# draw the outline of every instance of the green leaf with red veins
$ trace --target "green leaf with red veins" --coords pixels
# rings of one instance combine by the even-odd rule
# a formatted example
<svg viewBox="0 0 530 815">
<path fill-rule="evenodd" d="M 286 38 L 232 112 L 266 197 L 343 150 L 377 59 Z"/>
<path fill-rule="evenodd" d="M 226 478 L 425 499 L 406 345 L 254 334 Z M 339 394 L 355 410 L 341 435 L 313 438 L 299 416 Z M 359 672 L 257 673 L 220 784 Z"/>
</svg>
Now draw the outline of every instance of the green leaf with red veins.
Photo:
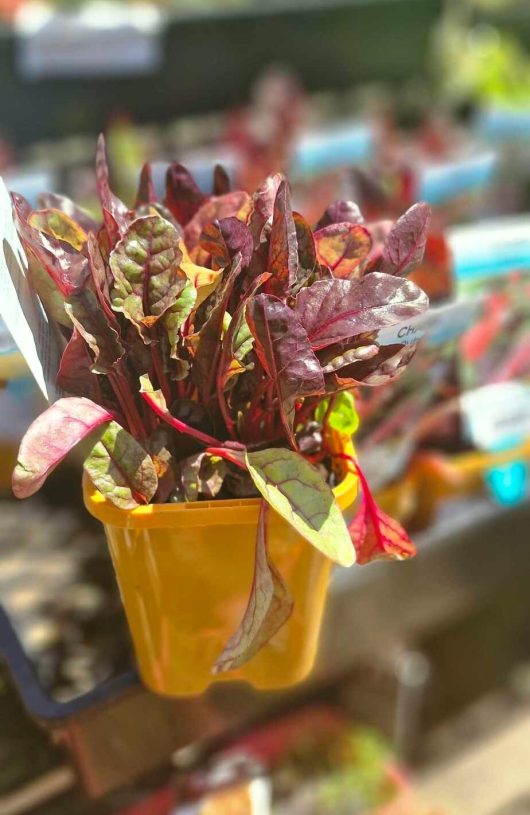
<svg viewBox="0 0 530 815">
<path fill-rule="evenodd" d="M 110 266 L 114 279 L 114 285 L 111 291 L 111 299 L 113 310 L 121 312 L 134 324 L 145 341 L 149 341 L 147 329 L 155 324 L 176 302 L 187 282 L 187 277 L 179 267 L 182 256 L 179 246 L 179 236 L 175 227 L 157 214 L 140 218 L 133 222 L 122 239 L 113 250 L 110 257 Z"/>
<path fill-rule="evenodd" d="M 416 548 L 406 532 L 400 524 L 381 510 L 373 497 L 364 474 L 356 463 L 354 465 L 361 484 L 362 494 L 362 501 L 357 514 L 349 526 L 350 535 L 357 554 L 357 562 L 360 566 L 376 560 L 404 560 L 412 558 L 416 553 Z"/>
<path fill-rule="evenodd" d="M 67 243 L 74 249 L 78 251 L 83 250 L 88 237 L 86 233 L 74 220 L 64 213 L 59 210 L 53 209 L 43 209 L 32 212 L 28 220 L 30 225 L 45 234 Z"/>
<path fill-rule="evenodd" d="M 428 232 L 431 210 L 427 203 L 417 203 L 410 208 L 392 227 L 385 243 L 381 267 L 382 272 L 395 275 L 404 275 L 408 274 L 418 267 L 423 258 Z"/>
<path fill-rule="evenodd" d="M 85 398 L 65 397 L 54 403 L 31 424 L 20 445 L 17 464 L 13 474 L 13 492 L 17 498 L 25 498 L 37 492 L 43 484 L 47 477 L 73 448 L 96 428 L 103 423 L 108 422 L 113 418 L 111 413 L 98 405 Z"/>
<path fill-rule="evenodd" d="M 212 669 L 215 674 L 236 669 L 250 660 L 260 649 L 266 645 L 292 614 L 294 603 L 284 580 L 270 559 L 267 546 L 268 505 L 262 501 L 257 531 L 254 576 L 248 605 L 242 620 L 237 630 L 230 639 Z"/>
<path fill-rule="evenodd" d="M 170 356 L 174 359 L 179 359 L 179 351 L 178 347 L 180 336 L 180 330 L 194 308 L 197 300 L 197 290 L 191 281 L 187 279 L 184 287 L 178 296 L 176 302 L 168 310 L 163 318 L 170 347 Z"/>
<path fill-rule="evenodd" d="M 324 480 L 319 471 L 297 453 L 283 448 L 271 448 L 262 451 L 246 453 L 247 468 L 254 483 L 262 496 L 278 514 L 282 516 L 300 535 L 327 557 L 343 566 L 351 566 L 355 561 L 355 552 L 341 511 L 328 484 Z"/>
<path fill-rule="evenodd" d="M 293 428 L 296 398 L 324 393 L 324 380 L 320 363 L 312 350 L 306 331 L 293 311 L 278 298 L 264 294 L 252 298 L 247 307 L 247 321 L 255 341 L 255 352 L 272 383 L 278 397 L 283 425 L 290 441 L 294 444 Z"/>
<path fill-rule="evenodd" d="M 298 263 L 298 252 L 297 233 L 291 206 L 289 189 L 286 181 L 282 181 L 278 189 L 274 204 L 273 217 L 270 235 L 267 271 L 272 275 L 265 285 L 265 292 L 284 298 L 297 281 Z"/>
<path fill-rule="evenodd" d="M 368 256 L 372 247 L 372 241 L 369 231 L 361 224 L 340 223 L 328 225 L 314 234 L 318 261 L 322 264 L 328 266 L 335 278 L 350 279 L 360 276 L 362 263 Z"/>
<path fill-rule="evenodd" d="M 70 297 L 65 303 L 65 309 L 77 329 L 90 347 L 94 354 L 94 363 L 92 367 L 93 373 L 107 374 L 112 371 L 125 352 L 118 333 L 108 322 L 105 313 L 101 310 L 97 296 L 91 289 L 86 288 L 77 294 Z"/>
<path fill-rule="evenodd" d="M 99 228 L 99 224 L 91 217 L 89 213 L 77 206 L 72 200 L 65 196 L 52 193 L 43 193 L 38 196 L 39 206 L 46 209 L 57 209 L 64 213 L 74 220 L 87 234 L 91 233 L 96 234 Z"/>
<path fill-rule="evenodd" d="M 412 282 L 381 273 L 373 273 L 359 280 L 323 280 L 301 290 L 296 299 L 295 312 L 307 332 L 312 348 L 318 350 L 332 344 L 348 340 L 361 334 L 374 332 L 386 327 L 408 320 L 428 309 L 428 296 Z"/>
<path fill-rule="evenodd" d="M 107 427 L 103 429 L 98 440 L 85 460 L 84 469 L 94 485 L 104 496 L 119 508 L 128 510 L 149 502 L 157 492 L 158 480 L 154 464 L 150 456 L 134 438 L 115 421 L 111 421 Z"/>
</svg>

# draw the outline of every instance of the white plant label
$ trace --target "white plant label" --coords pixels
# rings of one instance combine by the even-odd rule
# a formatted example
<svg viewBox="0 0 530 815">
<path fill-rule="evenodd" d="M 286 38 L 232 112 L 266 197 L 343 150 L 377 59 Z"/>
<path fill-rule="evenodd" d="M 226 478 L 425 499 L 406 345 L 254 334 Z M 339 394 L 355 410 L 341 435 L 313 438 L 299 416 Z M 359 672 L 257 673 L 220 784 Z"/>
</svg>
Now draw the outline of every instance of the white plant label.
<svg viewBox="0 0 530 815">
<path fill-rule="evenodd" d="M 460 398 L 465 430 L 469 439 L 477 448 L 489 451 L 494 451 L 522 443 L 526 438 L 530 438 L 530 386 L 522 382 L 513 381 L 492 384 L 464 393 Z"/>
<path fill-rule="evenodd" d="M 31 289 L 26 277 L 27 267 L 27 259 L 20 243 L 14 223 L 10 197 L 4 183 L 0 177 L 0 316 L 10 334 L 26 361 L 40 389 L 48 401 L 53 401 L 60 395 L 55 385 L 55 380 L 60 358 L 59 345 L 52 331 L 40 302 Z"/>
</svg>

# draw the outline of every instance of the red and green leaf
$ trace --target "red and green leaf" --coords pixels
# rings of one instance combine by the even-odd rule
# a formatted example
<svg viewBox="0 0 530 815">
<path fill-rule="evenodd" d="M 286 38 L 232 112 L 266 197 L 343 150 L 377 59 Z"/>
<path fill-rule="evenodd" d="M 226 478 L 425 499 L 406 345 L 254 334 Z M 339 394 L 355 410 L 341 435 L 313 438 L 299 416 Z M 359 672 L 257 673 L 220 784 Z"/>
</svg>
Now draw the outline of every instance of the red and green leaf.
<svg viewBox="0 0 530 815">
<path fill-rule="evenodd" d="M 187 283 L 187 277 L 180 267 L 182 256 L 179 246 L 180 239 L 177 231 L 173 225 L 158 215 L 151 215 L 136 219 L 111 253 L 109 262 L 114 279 L 114 284 L 111 293 L 112 306 L 115 311 L 122 312 L 137 328 L 144 340 L 148 339 L 148 329 L 156 323 L 175 303 Z"/>
<path fill-rule="evenodd" d="M 361 266 L 368 256 L 372 247 L 372 239 L 370 233 L 366 227 L 360 224 L 342 223 L 333 223 L 316 232 L 314 236 L 318 261 L 328 267 L 335 278 L 346 279 L 352 279 L 360 276 Z"/>
<path fill-rule="evenodd" d="M 59 400 L 53 404 L 31 424 L 20 445 L 17 464 L 13 474 L 13 492 L 17 498 L 25 498 L 38 491 L 48 476 L 72 449 L 98 426 L 111 420 L 113 416 L 109 411 L 86 398 L 66 397 Z"/>
<path fill-rule="evenodd" d="M 364 565 L 375 560 L 405 560 L 414 557 L 416 553 L 416 548 L 404 529 L 398 522 L 382 511 L 376 502 L 371 492 L 365 476 L 356 462 L 353 464 L 360 481 L 362 493 L 361 504 L 356 516 L 348 527 L 357 556 L 358 565 Z"/>
<path fill-rule="evenodd" d="M 214 666 L 213 670 L 215 674 L 236 669 L 250 660 L 257 652 L 263 648 L 291 616 L 294 603 L 289 591 L 280 573 L 271 561 L 267 548 L 268 532 L 268 519 L 269 509 L 267 503 L 263 501 L 261 505 L 257 532 L 254 574 L 250 598 L 243 618 L 237 630 L 229 640 Z"/>
</svg>

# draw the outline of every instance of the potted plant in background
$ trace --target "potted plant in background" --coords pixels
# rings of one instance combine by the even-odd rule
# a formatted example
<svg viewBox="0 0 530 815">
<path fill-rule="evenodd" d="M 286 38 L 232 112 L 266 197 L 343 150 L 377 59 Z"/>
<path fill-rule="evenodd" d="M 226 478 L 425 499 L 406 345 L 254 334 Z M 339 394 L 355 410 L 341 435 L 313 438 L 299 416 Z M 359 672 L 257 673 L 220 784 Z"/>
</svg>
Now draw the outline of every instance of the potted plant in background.
<svg viewBox="0 0 530 815">
<path fill-rule="evenodd" d="M 169 166 L 164 200 L 156 196 L 148 164 L 142 170 L 136 205 L 130 210 L 110 189 L 104 141 L 99 138 L 96 170 L 103 222 L 97 222 L 62 196 L 45 194 L 36 212 L 19 196 L 13 195 L 14 214 L 28 261 L 30 281 L 65 344 L 56 384 L 66 393 L 31 425 L 21 445 L 12 485 L 17 498 L 32 495 L 75 444 L 90 435 L 93 446 L 84 463 L 84 493 L 87 509 L 104 524 L 143 680 L 157 692 L 176 695 L 198 693 L 216 679 L 246 679 L 262 689 L 300 681 L 312 667 L 332 561 L 347 566 L 380 557 L 408 558 L 415 549 L 402 529 L 378 509 L 354 457 L 351 439 L 357 421 L 351 389 L 359 384 L 377 385 L 399 375 L 411 355 L 410 346 L 378 344 L 380 329 L 406 321 L 428 307 L 424 291 L 404 277 L 421 260 L 426 234 L 426 206 L 415 205 L 397 222 L 375 252 L 370 232 L 354 204 L 342 201 L 330 207 L 314 232 L 300 214 L 292 212 L 288 185 L 280 175 L 268 178 L 253 196 L 229 189 L 225 173 L 215 170 L 213 195 L 204 196 L 182 165 Z M 349 529 L 341 511 L 353 504 L 360 483 L 363 497 Z"/>
</svg>

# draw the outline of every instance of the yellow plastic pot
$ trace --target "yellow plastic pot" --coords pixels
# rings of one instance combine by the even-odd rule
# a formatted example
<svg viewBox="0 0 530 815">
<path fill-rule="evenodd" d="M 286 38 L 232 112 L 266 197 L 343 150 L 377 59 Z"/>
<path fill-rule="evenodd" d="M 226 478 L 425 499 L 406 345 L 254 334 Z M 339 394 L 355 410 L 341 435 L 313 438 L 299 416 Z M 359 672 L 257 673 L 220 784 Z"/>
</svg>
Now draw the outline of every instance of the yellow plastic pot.
<svg viewBox="0 0 530 815">
<path fill-rule="evenodd" d="M 213 682 L 221 680 L 245 680 L 260 689 L 280 688 L 299 682 L 310 672 L 314 662 L 332 563 L 301 537 L 275 512 L 270 512 L 269 549 L 271 559 L 284 578 L 294 598 L 294 610 L 290 619 L 265 647 L 240 669 L 216 677 L 212 673 L 212 666 L 241 620 L 248 601 L 253 575 L 259 499 L 227 500 L 142 506 L 131 511 L 120 510 L 110 503 L 84 478 L 84 501 L 89 512 L 103 523 L 135 648 L 140 672 L 145 684 L 157 693 L 174 696 L 199 694 Z M 347 464 L 341 461 L 343 480 L 333 492 L 343 510 L 353 503 L 357 494 L 357 477 L 347 472 Z M 336 440 L 336 446 L 348 452 L 352 451 L 350 442 Z"/>
</svg>

